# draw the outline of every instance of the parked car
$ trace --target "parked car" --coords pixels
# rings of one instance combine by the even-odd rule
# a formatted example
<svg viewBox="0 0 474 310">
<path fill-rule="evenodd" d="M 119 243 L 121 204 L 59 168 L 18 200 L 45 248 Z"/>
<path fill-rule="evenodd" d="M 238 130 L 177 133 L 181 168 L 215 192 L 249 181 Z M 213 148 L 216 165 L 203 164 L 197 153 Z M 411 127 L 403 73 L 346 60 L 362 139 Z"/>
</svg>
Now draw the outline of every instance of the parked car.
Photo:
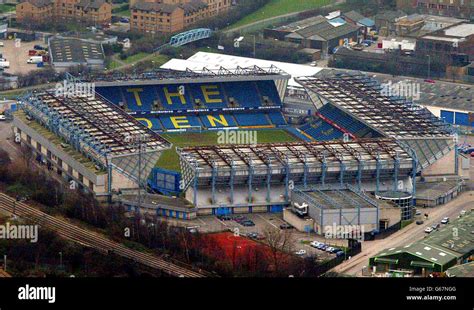
<svg viewBox="0 0 474 310">
<path fill-rule="evenodd" d="M 255 223 L 253 221 L 249 220 L 245 220 L 239 223 L 241 224 L 241 225 L 246 227 L 255 226 Z"/>
<path fill-rule="evenodd" d="M 0 115 L 0 121 L 5 121 L 6 120 L 6 116 L 4 115 Z"/>
<path fill-rule="evenodd" d="M 431 227 L 426 227 L 424 231 L 426 233 L 431 233 L 433 230 L 433 228 Z"/>
<path fill-rule="evenodd" d="M 335 248 L 330 252 L 332 253 L 336 253 L 343 250 L 340 249 L 340 248 Z"/>
<path fill-rule="evenodd" d="M 315 248 L 319 248 L 317 247 L 323 243 L 316 241 L 312 241 L 311 243 L 310 241 L 310 246 L 314 247 Z"/>
<path fill-rule="evenodd" d="M 440 224 L 438 223 L 434 224 L 433 223 L 432 228 L 433 230 L 437 230 L 440 226 Z"/>
<path fill-rule="evenodd" d="M 421 225 L 425 222 L 422 220 L 417 220 L 416 223 L 417 225 Z"/>
<path fill-rule="evenodd" d="M 449 222 L 449 217 L 445 217 L 441 220 L 441 224 L 448 224 Z"/>
<path fill-rule="evenodd" d="M 220 215 L 216 217 L 219 219 L 225 221 L 231 220 L 232 218 L 228 215 Z"/>
<path fill-rule="evenodd" d="M 323 243 L 321 244 L 320 244 L 317 248 L 324 251 L 328 246 Z"/>
<path fill-rule="evenodd" d="M 301 256 L 306 254 L 306 250 L 302 249 L 301 249 L 297 251 L 296 250 L 295 254 Z"/>
<path fill-rule="evenodd" d="M 293 226 L 287 223 L 284 223 L 279 226 L 281 230 L 282 229 L 290 229 L 294 228 Z"/>
<path fill-rule="evenodd" d="M 257 239 L 258 235 L 259 234 L 255 232 L 251 232 L 247 234 L 247 238 L 248 237 L 252 239 Z"/>
<path fill-rule="evenodd" d="M 39 45 L 34 45 L 34 49 L 37 50 L 44 50 L 45 48 L 43 46 Z"/>
<path fill-rule="evenodd" d="M 346 255 L 345 254 L 345 252 L 341 250 L 337 252 L 336 253 L 337 258 L 338 257 Z"/>
<path fill-rule="evenodd" d="M 419 216 L 420 215 L 422 214 L 420 210 L 417 209 L 415 213 L 415 215 Z"/>
<path fill-rule="evenodd" d="M 336 248 L 332 247 L 328 247 L 324 250 L 327 252 L 333 253 L 331 252 Z"/>
<path fill-rule="evenodd" d="M 464 211 L 463 209 L 460 213 L 461 216 L 464 216 L 466 213 L 465 209 Z"/>
</svg>

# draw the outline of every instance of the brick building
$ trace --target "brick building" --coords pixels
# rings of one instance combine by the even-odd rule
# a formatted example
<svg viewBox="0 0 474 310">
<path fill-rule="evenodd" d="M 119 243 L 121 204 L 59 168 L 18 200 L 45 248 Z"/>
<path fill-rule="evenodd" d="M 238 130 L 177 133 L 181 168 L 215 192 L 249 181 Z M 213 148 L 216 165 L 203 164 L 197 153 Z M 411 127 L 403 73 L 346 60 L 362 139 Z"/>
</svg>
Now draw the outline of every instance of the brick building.
<svg viewBox="0 0 474 310">
<path fill-rule="evenodd" d="M 179 31 L 205 18 L 215 16 L 222 12 L 227 11 L 231 5 L 231 0 L 172 0 L 144 1 L 136 0 L 131 2 L 131 14 L 130 29 L 133 31 L 151 33 L 171 33 Z"/>
<path fill-rule="evenodd" d="M 426 14 L 448 16 L 464 18 L 474 18 L 474 0 L 398 0 L 396 1 L 398 9 L 415 10 L 421 13 Z"/>
<path fill-rule="evenodd" d="M 78 20 L 90 24 L 102 24 L 111 22 L 112 9 L 112 5 L 105 0 L 27 0 L 17 4 L 16 9 L 17 21 L 21 23 L 29 21 L 33 22 L 42 23 L 48 22 L 52 20 L 65 19 Z"/>
</svg>

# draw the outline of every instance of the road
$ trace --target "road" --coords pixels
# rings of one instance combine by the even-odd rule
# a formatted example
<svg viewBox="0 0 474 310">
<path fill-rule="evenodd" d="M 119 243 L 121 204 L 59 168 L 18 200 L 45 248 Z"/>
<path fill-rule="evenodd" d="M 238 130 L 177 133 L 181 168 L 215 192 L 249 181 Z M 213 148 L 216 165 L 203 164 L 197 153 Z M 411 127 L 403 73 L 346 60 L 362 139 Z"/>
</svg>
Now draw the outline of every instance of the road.
<svg viewBox="0 0 474 310">
<path fill-rule="evenodd" d="M 108 253 L 113 253 L 141 264 L 148 267 L 161 271 L 171 276 L 180 277 L 206 277 L 204 273 L 193 270 L 191 268 L 180 266 L 162 259 L 154 255 L 133 250 L 117 242 L 111 241 L 101 234 L 83 229 L 64 220 L 49 215 L 35 208 L 20 202 L 16 202 L 15 199 L 0 192 L 0 209 L 15 215 L 21 218 L 28 219 L 41 226 L 54 231 L 62 237 L 85 246 L 93 248 L 101 252 Z"/>
<path fill-rule="evenodd" d="M 423 225 L 417 225 L 413 223 L 407 226 L 401 230 L 384 239 L 372 241 L 366 241 L 362 243 L 362 252 L 356 256 L 333 268 L 332 271 L 352 275 L 361 276 L 362 268 L 368 265 L 369 258 L 387 248 L 403 246 L 415 241 L 423 239 L 427 234 L 423 232 L 425 228 L 439 222 L 444 217 L 456 218 L 459 214 L 461 210 L 474 207 L 474 191 L 464 192 L 464 193 L 455 199 L 444 205 L 431 209 L 423 209 L 423 213 L 429 213 L 429 220 L 425 220 Z"/>
</svg>

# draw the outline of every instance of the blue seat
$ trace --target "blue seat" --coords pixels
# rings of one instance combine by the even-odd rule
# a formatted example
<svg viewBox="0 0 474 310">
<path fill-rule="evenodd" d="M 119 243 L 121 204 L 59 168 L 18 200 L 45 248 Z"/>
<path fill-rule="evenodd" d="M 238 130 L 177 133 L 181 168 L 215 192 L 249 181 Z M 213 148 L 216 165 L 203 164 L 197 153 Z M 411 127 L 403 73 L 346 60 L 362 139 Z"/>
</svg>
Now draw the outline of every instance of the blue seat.
<svg viewBox="0 0 474 310">
<path fill-rule="evenodd" d="M 256 113 L 252 114 L 235 114 L 234 116 L 237 122 L 240 126 L 257 126 L 270 125 L 264 113 Z"/>
<path fill-rule="evenodd" d="M 188 87 L 185 86 L 185 91 L 182 97 L 184 101 L 181 101 L 181 96 L 175 95 L 179 93 L 179 85 L 175 85 L 155 86 L 155 90 L 162 105 L 165 110 L 173 110 L 177 111 L 181 110 L 192 109 L 194 108 L 194 104 L 193 104 L 191 95 Z M 168 102 L 166 95 L 166 90 L 170 97 L 170 102 Z"/>
<path fill-rule="evenodd" d="M 160 115 L 159 118 L 161 122 L 166 129 L 184 129 L 188 128 L 192 126 L 202 126 L 202 124 L 199 120 L 197 116 L 191 115 L 169 116 Z"/>
<path fill-rule="evenodd" d="M 258 107 L 262 105 L 261 99 L 259 98 L 257 90 L 251 82 L 231 82 L 223 84 L 227 95 L 229 98 L 231 97 L 235 98 L 238 103 L 241 107 Z"/>
<path fill-rule="evenodd" d="M 189 84 L 186 88 L 190 91 L 190 95 L 192 96 L 194 100 L 199 99 L 203 103 L 206 108 L 223 108 L 227 107 L 227 99 L 225 98 L 225 94 L 220 83 L 216 83 L 212 84 Z M 207 92 L 207 101 L 206 99 L 205 92 Z"/>
<path fill-rule="evenodd" d="M 151 111 L 153 106 L 153 102 L 157 99 L 152 86 L 141 86 L 139 87 L 123 87 L 122 92 L 126 102 L 128 109 L 132 111 Z"/>
<path fill-rule="evenodd" d="M 238 126 L 234 119 L 234 117 L 230 114 L 218 114 L 214 115 L 203 115 L 199 116 L 200 119 L 203 125 L 208 128 L 217 128 L 234 127 Z"/>
<path fill-rule="evenodd" d="M 275 84 L 273 81 L 257 81 L 256 84 L 259 91 L 262 96 L 267 96 L 271 101 L 274 105 L 278 105 L 280 106 L 282 105 L 279 94 Z"/>
<path fill-rule="evenodd" d="M 343 137 L 343 132 L 334 127 L 322 119 L 318 118 L 312 121 L 301 126 L 299 130 L 303 131 L 318 141 L 326 141 L 330 140 L 339 139 Z"/>
<path fill-rule="evenodd" d="M 272 123 L 276 125 L 285 125 L 287 124 L 281 112 L 269 112 L 268 115 Z"/>
</svg>

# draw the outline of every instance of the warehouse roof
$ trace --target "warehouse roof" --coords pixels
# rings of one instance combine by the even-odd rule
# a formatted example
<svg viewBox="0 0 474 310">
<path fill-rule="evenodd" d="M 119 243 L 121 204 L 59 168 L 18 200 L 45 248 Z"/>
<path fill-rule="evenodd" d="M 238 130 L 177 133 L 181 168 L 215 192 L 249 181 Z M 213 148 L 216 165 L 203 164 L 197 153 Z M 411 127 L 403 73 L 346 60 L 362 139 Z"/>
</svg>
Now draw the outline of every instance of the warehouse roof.
<svg viewBox="0 0 474 310">
<path fill-rule="evenodd" d="M 346 13 L 343 13 L 343 17 L 344 16 L 352 20 L 353 21 L 357 22 L 365 18 L 366 17 L 356 11 L 353 10 Z"/>
<path fill-rule="evenodd" d="M 348 23 L 336 26 L 332 24 L 329 21 L 325 20 L 297 31 L 294 33 L 287 35 L 287 37 L 294 38 L 303 38 L 313 40 L 322 40 L 326 41 L 341 37 L 356 31 L 360 28 Z"/>
<path fill-rule="evenodd" d="M 395 255 L 403 253 L 407 253 L 429 262 L 433 264 L 437 264 L 442 266 L 455 260 L 468 256 L 474 252 L 474 211 L 468 211 L 465 215 L 460 218 L 451 221 L 451 224 L 446 225 L 439 230 L 432 233 L 424 239 L 404 246 L 386 249 L 376 255 L 375 258 L 377 263 L 377 258 L 381 258 L 389 256 L 393 257 Z M 456 234 L 453 233 L 455 227 L 456 229 Z"/>
<path fill-rule="evenodd" d="M 416 198 L 419 199 L 428 199 L 432 200 L 436 199 L 457 188 L 461 180 L 446 180 L 448 181 L 436 182 L 417 182 L 416 187 L 417 187 Z"/>
<path fill-rule="evenodd" d="M 105 57 L 102 45 L 98 43 L 88 42 L 79 39 L 69 38 L 53 38 L 49 40 L 49 51 L 53 62 L 76 63 L 84 63 L 88 62 L 92 60 L 104 61 Z"/>
</svg>

